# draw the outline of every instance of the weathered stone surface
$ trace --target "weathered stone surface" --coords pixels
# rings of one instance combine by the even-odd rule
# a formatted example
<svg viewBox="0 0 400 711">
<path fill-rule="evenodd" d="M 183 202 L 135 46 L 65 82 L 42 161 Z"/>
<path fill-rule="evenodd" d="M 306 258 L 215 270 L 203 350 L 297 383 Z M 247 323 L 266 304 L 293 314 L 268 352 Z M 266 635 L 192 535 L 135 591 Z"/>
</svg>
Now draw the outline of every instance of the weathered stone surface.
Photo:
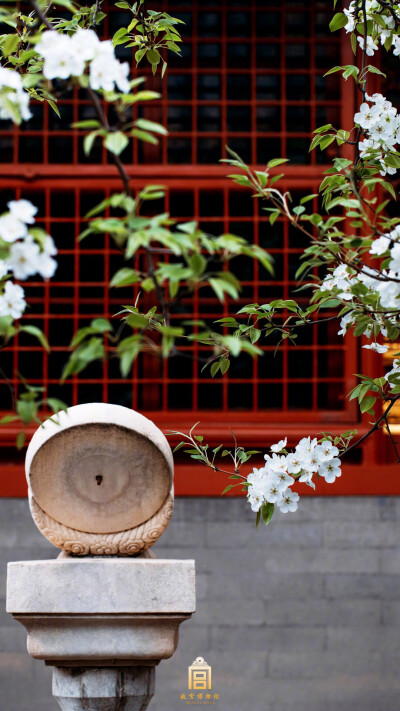
<svg viewBox="0 0 400 711">
<path fill-rule="evenodd" d="M 7 611 L 14 614 L 147 614 L 177 613 L 190 614 L 195 611 L 195 564 L 193 560 L 170 560 L 127 558 L 78 558 L 69 557 L 55 560 L 12 562 L 8 564 Z"/>
<path fill-rule="evenodd" d="M 132 555 L 153 545 L 169 524 L 173 507 L 173 461 L 170 446 L 161 431 L 149 420 L 139 413 L 120 406 L 101 403 L 91 403 L 70 408 L 40 426 L 29 445 L 26 458 L 26 467 L 32 515 L 38 528 L 55 546 L 78 555 Z"/>
<path fill-rule="evenodd" d="M 63 711 L 145 711 L 154 693 L 154 667 L 130 667 L 114 669 L 66 668 L 55 667 L 53 673 L 53 693 Z"/>
</svg>

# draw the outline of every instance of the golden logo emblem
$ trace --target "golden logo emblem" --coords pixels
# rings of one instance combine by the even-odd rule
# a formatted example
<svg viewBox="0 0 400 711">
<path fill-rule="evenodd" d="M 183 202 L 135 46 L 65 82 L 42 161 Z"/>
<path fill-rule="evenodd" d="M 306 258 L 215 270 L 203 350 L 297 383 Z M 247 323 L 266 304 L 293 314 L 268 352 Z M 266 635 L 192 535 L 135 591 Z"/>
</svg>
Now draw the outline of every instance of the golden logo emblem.
<svg viewBox="0 0 400 711">
<path fill-rule="evenodd" d="M 191 666 L 188 667 L 188 686 L 189 690 L 210 690 L 212 685 L 211 676 L 211 668 L 204 659 L 203 657 L 197 657 L 193 662 Z"/>
</svg>

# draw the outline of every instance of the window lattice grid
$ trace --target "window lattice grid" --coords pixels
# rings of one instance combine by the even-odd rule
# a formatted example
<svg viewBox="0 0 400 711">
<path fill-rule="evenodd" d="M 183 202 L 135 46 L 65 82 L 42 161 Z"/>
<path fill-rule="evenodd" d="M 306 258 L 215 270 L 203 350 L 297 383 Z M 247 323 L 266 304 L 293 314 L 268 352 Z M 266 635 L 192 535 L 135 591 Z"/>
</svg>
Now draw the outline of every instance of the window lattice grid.
<svg viewBox="0 0 400 711">
<path fill-rule="evenodd" d="M 95 363 L 61 387 L 59 379 L 68 354 L 68 346 L 74 331 L 99 316 L 112 317 L 120 308 L 120 303 L 133 303 L 137 293 L 137 288 L 108 289 L 112 274 L 124 264 L 123 258 L 108 237 L 92 235 L 79 244 L 76 238 L 85 225 L 84 214 L 110 192 L 111 186 L 92 187 L 72 181 L 59 187 L 46 181 L 37 189 L 18 189 L 15 196 L 30 199 L 39 207 L 38 220 L 52 235 L 59 250 L 59 267 L 54 278 L 47 284 L 32 277 L 25 285 L 30 305 L 28 320 L 43 329 L 52 346 L 51 357 L 46 356 L 27 334 L 21 334 L 11 348 L 4 352 L 3 369 L 13 373 L 14 386 L 18 387 L 17 372 L 33 383 L 44 384 L 50 394 L 74 403 L 101 400 L 122 404 L 144 410 L 219 410 L 223 412 L 279 410 L 283 419 L 294 411 L 303 411 L 306 418 L 313 419 L 317 410 L 341 413 L 345 419 L 349 413 L 348 404 L 343 400 L 344 382 L 350 368 L 354 368 L 354 354 L 336 334 L 336 324 L 327 323 L 302 331 L 295 348 L 286 342 L 275 357 L 273 341 L 262 344 L 265 356 L 257 360 L 244 356 L 233 360 L 228 376 L 211 378 L 208 371 L 201 374 L 202 361 L 210 355 L 207 347 L 197 344 L 182 347 L 185 356 L 164 361 L 144 354 L 135 362 L 130 378 L 121 379 L 116 360 Z M 165 208 L 181 220 L 195 218 L 210 235 L 228 231 L 246 236 L 269 250 L 275 260 L 276 274 L 272 279 L 259 264 L 240 258 L 232 263 L 232 270 L 242 280 L 243 290 L 238 302 L 221 305 L 210 290 L 201 288 L 192 299 L 183 300 L 172 316 L 172 323 L 184 318 L 202 318 L 209 323 L 235 312 L 246 303 L 261 302 L 267 298 L 290 298 L 296 286 L 295 273 L 302 244 L 297 234 L 292 234 L 286 223 L 278 221 L 271 228 L 267 217 L 245 191 L 237 190 L 227 181 L 220 182 L 215 189 L 188 181 L 186 189 L 171 187 L 164 204 L 153 207 L 157 211 Z M 7 409 L 9 397 L 6 386 L 0 386 L 1 409 Z M 9 199 L 15 193 L 3 191 L 3 200 Z"/>
<path fill-rule="evenodd" d="M 322 77 L 329 67 L 341 63 L 341 33 L 329 35 L 327 31 L 331 10 L 327 3 L 313 0 L 309 4 L 287 0 L 281 3 L 237 2 L 189 3 L 159 3 L 171 14 L 182 18 L 187 25 L 180 25 L 184 39 L 181 59 L 170 54 L 168 72 L 164 82 L 152 76 L 144 59 L 138 71 L 147 76 L 147 86 L 160 92 L 162 98 L 132 111 L 134 118 L 140 113 L 148 118 L 161 122 L 169 128 L 169 140 L 163 139 L 157 148 L 131 140 L 122 157 L 127 163 L 190 164 L 214 164 L 224 155 L 227 144 L 250 162 L 261 164 L 276 156 L 287 156 L 295 163 L 306 164 L 324 160 L 321 153 L 308 153 L 310 134 L 316 126 L 328 123 L 340 125 L 340 109 L 343 101 L 338 74 Z M 2 125 L 0 132 L 0 161 L 6 163 L 83 164 L 107 164 L 110 160 L 98 139 L 90 156 L 83 154 L 83 134 L 70 127 L 71 123 L 96 117 L 84 91 L 76 89 L 59 100 L 61 120 L 46 103 L 33 104 L 34 116 L 29 122 L 13 128 Z M 103 30 L 104 36 L 109 36 L 129 22 L 129 14 L 111 5 Z M 132 49 L 119 46 L 116 53 L 134 66 Z M 111 110 L 104 101 L 104 109 L 112 120 Z"/>
</svg>

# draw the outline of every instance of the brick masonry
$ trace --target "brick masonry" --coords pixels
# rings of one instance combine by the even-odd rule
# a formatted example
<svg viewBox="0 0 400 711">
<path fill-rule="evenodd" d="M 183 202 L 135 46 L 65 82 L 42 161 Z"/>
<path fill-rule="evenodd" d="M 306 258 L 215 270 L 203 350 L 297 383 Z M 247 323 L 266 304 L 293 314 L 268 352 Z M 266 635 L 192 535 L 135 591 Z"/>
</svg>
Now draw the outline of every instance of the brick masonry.
<svg viewBox="0 0 400 711">
<path fill-rule="evenodd" d="M 270 526 L 255 532 L 253 515 L 242 499 L 177 499 L 172 524 L 154 549 L 159 558 L 196 558 L 198 611 L 192 620 L 182 625 L 178 652 L 157 668 L 156 695 L 150 706 L 151 711 L 180 711 L 188 706 L 179 697 L 187 691 L 187 666 L 198 656 L 204 656 L 213 669 L 213 693 L 220 693 L 220 701 L 211 707 L 221 711 L 359 711 L 398 711 L 400 702 L 400 498 L 339 498 L 303 499 L 298 513 L 277 516 Z M 6 711 L 55 711 L 56 705 L 51 696 L 51 670 L 39 662 L 31 660 L 25 650 L 25 630 L 4 612 L 7 561 L 54 557 L 58 552 L 38 533 L 30 517 L 26 500 L 4 499 L 0 501 L 0 532 L 1 556 L 0 579 L 1 612 L 0 617 L 0 707 Z"/>
</svg>

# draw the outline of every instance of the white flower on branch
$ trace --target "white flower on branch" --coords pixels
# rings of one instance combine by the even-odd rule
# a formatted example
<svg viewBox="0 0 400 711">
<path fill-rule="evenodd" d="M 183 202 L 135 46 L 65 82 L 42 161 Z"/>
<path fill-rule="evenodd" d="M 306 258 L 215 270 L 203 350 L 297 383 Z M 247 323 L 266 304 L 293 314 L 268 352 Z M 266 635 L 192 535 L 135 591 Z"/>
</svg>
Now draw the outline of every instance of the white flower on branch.
<svg viewBox="0 0 400 711">
<path fill-rule="evenodd" d="M 400 384 L 400 361 L 398 358 L 394 358 L 392 366 L 392 369 L 385 374 L 384 378 L 388 383 L 390 388 L 392 389 Z"/>
<path fill-rule="evenodd" d="M 383 344 L 379 344 L 375 342 L 374 343 L 361 346 L 365 349 L 371 350 L 376 352 L 380 354 L 386 353 L 389 347 L 390 346 Z"/>
<path fill-rule="evenodd" d="M 337 477 L 340 477 L 341 475 L 340 459 L 335 457 L 326 461 L 322 462 L 319 468 L 319 474 L 324 478 L 327 483 L 333 483 Z"/>
<path fill-rule="evenodd" d="M 279 508 L 282 513 L 293 512 L 297 510 L 298 506 L 299 496 L 297 492 L 293 492 L 289 488 L 282 492 L 282 495 L 281 499 L 278 499 L 277 504 Z"/>
<path fill-rule="evenodd" d="M 378 45 L 373 41 L 372 37 L 368 35 L 366 39 L 366 54 L 369 56 L 373 56 L 374 52 L 378 50 Z M 359 36 L 358 35 L 357 40 L 362 50 L 364 49 L 364 37 Z"/>
<path fill-rule="evenodd" d="M 7 281 L 4 288 L 4 293 L 0 297 L 0 316 L 10 316 L 14 319 L 19 319 L 22 315 L 26 306 L 26 302 L 24 298 L 24 291 L 22 287 L 9 281 Z"/>
<path fill-rule="evenodd" d="M 57 267 L 57 262 L 53 257 L 58 253 L 52 237 L 42 232 L 28 233 L 28 226 L 34 223 L 37 209 L 30 201 L 22 199 L 8 202 L 9 212 L 0 217 L 0 237 L 8 247 L 8 253 L 2 261 L 4 274 L 0 273 L 0 277 L 11 271 L 17 280 L 24 280 L 37 273 L 45 279 L 52 277 Z"/>
<path fill-rule="evenodd" d="M 10 69 L 0 66 L 0 119 L 6 120 L 10 120 L 17 124 L 21 123 L 22 120 L 27 121 L 32 115 L 29 107 L 30 96 L 24 89 L 21 77 L 15 70 Z"/>
<path fill-rule="evenodd" d="M 23 199 L 8 202 L 7 205 L 12 216 L 17 219 L 26 224 L 33 224 L 35 221 L 35 216 L 38 210 L 30 201 Z"/>
<path fill-rule="evenodd" d="M 287 444 L 287 437 L 278 442 L 278 443 L 271 445 L 270 449 L 271 449 L 272 452 L 277 453 L 281 452 L 286 446 Z"/>
<path fill-rule="evenodd" d="M 67 79 L 72 76 L 83 76 L 88 65 L 90 87 L 95 90 L 113 91 L 117 87 L 121 92 L 126 93 L 130 91 L 130 84 L 128 79 L 129 71 L 129 64 L 119 62 L 115 55 L 113 44 L 110 40 L 100 41 L 93 30 L 79 28 L 70 38 L 67 34 L 61 34 L 50 30 L 43 33 L 40 41 L 36 46 L 36 50 L 44 59 L 43 74 L 48 79 Z"/>
<path fill-rule="evenodd" d="M 9 270 L 9 268 L 7 264 L 4 260 L 0 259 L 0 279 L 2 279 L 6 275 Z"/>
<path fill-rule="evenodd" d="M 315 449 L 315 455 L 319 463 L 324 463 L 338 456 L 339 452 L 338 448 L 329 441 L 324 441 L 323 443 L 316 446 Z"/>
<path fill-rule="evenodd" d="M 7 262 L 9 269 L 13 272 L 15 277 L 19 280 L 24 280 L 37 272 L 37 262 L 40 252 L 38 245 L 29 234 L 25 240 L 16 242 L 12 244 Z"/>
<path fill-rule="evenodd" d="M 382 236 L 374 240 L 369 251 L 370 254 L 373 255 L 381 256 L 386 253 L 390 246 L 390 241 L 386 236 Z"/>
<path fill-rule="evenodd" d="M 341 318 L 340 325 L 340 330 L 338 331 L 338 335 L 340 335 L 345 336 L 348 329 L 351 325 L 353 325 L 356 317 L 354 313 L 350 311 Z"/>
<path fill-rule="evenodd" d="M 11 243 L 21 238 L 24 238 L 27 234 L 27 228 L 25 223 L 15 217 L 10 213 L 0 216 L 0 237 L 4 242 Z"/>
</svg>

